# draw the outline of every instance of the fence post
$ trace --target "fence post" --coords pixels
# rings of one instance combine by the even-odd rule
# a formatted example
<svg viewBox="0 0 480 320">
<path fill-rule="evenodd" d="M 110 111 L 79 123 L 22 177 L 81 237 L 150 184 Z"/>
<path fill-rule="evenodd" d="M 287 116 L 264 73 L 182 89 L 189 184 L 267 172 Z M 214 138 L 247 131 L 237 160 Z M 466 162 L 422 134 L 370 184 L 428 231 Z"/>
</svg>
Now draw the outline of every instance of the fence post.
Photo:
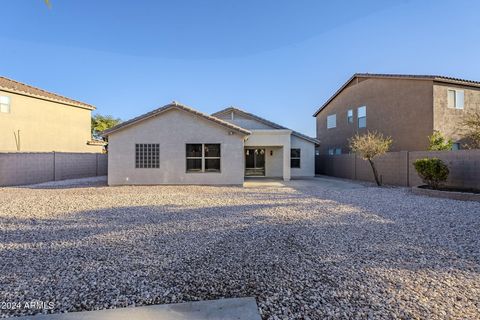
<svg viewBox="0 0 480 320">
<path fill-rule="evenodd" d="M 53 181 L 56 181 L 56 153 L 57 152 L 53 151 Z"/>
<path fill-rule="evenodd" d="M 352 154 L 354 155 L 354 180 L 357 180 L 357 157 L 356 153 Z"/>
<path fill-rule="evenodd" d="M 410 166 L 410 160 L 409 151 L 407 151 L 406 154 L 406 186 L 409 187 L 410 187 L 410 175 L 409 173 L 410 169 L 409 164 Z"/>
</svg>

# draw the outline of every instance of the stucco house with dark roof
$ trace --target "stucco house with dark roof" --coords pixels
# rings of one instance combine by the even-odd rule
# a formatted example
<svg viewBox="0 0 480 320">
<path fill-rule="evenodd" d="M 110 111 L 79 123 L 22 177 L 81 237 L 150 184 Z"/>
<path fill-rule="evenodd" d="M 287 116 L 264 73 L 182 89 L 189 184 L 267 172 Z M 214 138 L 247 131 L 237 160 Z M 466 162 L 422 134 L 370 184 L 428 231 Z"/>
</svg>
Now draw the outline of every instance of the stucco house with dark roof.
<svg viewBox="0 0 480 320">
<path fill-rule="evenodd" d="M 93 141 L 91 137 L 91 112 L 96 108 L 92 105 L 69 98 L 0 76 L 0 152 L 49 152 L 53 151 L 66 152 L 102 152 L 104 143 L 100 141 Z"/>
<path fill-rule="evenodd" d="M 377 131 L 393 138 L 392 151 L 422 151 L 428 148 L 428 138 L 435 130 L 440 132 L 455 142 L 454 149 L 462 148 L 461 123 L 467 113 L 480 110 L 480 82 L 434 75 L 405 75 L 356 73 L 330 97 L 313 115 L 316 119 L 317 138 L 320 142 L 319 153 L 324 154 L 340 154 L 349 152 L 348 139 L 358 133 L 363 133 L 369 131 Z"/>
<path fill-rule="evenodd" d="M 292 178 L 309 177 L 314 176 L 315 148 L 317 140 L 237 108 L 230 107 L 210 115 L 205 114 L 177 102 L 173 102 L 162 107 L 118 125 L 102 133 L 108 138 L 109 144 L 108 171 L 108 185 L 138 184 L 242 184 L 245 177 L 262 177 L 281 178 L 287 181 Z"/>
</svg>

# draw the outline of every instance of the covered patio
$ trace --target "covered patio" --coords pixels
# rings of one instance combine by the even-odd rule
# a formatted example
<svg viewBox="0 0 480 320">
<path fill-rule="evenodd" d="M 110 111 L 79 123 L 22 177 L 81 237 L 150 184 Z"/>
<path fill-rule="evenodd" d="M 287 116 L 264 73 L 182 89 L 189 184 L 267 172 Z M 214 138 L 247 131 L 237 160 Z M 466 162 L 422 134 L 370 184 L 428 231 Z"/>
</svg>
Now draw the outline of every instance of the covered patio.
<svg viewBox="0 0 480 320">
<path fill-rule="evenodd" d="M 289 181 L 291 177 L 290 162 L 291 136 L 291 130 L 263 130 L 251 130 L 252 133 L 246 139 L 244 144 L 245 166 L 245 177 L 256 177 L 281 178 L 285 181 Z"/>
</svg>

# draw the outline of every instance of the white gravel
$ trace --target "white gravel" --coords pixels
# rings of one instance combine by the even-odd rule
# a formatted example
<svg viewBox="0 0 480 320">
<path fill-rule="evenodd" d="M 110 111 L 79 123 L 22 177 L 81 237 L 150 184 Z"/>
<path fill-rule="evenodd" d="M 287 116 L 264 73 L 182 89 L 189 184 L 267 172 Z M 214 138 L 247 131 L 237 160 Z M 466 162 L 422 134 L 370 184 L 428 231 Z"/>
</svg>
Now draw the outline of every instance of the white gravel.
<svg viewBox="0 0 480 320">
<path fill-rule="evenodd" d="M 167 186 L 107 187 L 96 181 L 94 186 L 75 185 L 58 188 L 0 188 L 0 303 L 33 301 L 54 302 L 53 312 L 73 311 L 232 297 L 255 296 L 264 319 L 480 319 L 480 203 L 414 196 L 407 189 L 366 187 L 347 189 L 315 183 L 293 183 L 288 187 L 250 188 L 229 187 Z M 37 309 L 0 310 L 1 317 L 42 312 Z"/>
</svg>

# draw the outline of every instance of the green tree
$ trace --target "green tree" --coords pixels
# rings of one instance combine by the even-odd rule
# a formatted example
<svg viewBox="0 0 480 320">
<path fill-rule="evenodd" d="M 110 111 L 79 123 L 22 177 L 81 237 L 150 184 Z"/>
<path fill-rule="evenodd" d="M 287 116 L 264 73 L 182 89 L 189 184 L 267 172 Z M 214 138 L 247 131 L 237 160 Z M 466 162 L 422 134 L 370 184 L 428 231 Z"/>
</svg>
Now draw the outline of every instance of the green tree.
<svg viewBox="0 0 480 320">
<path fill-rule="evenodd" d="M 464 132 L 463 136 L 467 142 L 463 145 L 469 149 L 480 149 L 480 111 L 472 112 L 467 114 L 462 123 Z"/>
<path fill-rule="evenodd" d="M 96 114 L 92 116 L 91 121 L 91 128 L 92 136 L 95 138 L 100 139 L 100 133 L 103 131 L 113 127 L 122 122 L 121 119 L 108 115 L 107 115 Z"/>
<path fill-rule="evenodd" d="M 350 149 L 354 152 L 358 154 L 363 159 L 368 161 L 371 165 L 375 180 L 378 186 L 381 186 L 381 182 L 378 176 L 378 173 L 374 162 L 374 158 L 388 152 L 393 141 L 390 137 L 384 137 L 381 133 L 373 132 L 367 132 L 366 134 L 362 135 L 357 134 L 349 140 L 350 144 Z"/>
<path fill-rule="evenodd" d="M 435 130 L 432 135 L 428 137 L 429 141 L 429 145 L 428 150 L 431 151 L 435 151 L 452 150 L 453 142 L 451 139 L 448 139 L 444 137 L 440 131 Z"/>
</svg>

